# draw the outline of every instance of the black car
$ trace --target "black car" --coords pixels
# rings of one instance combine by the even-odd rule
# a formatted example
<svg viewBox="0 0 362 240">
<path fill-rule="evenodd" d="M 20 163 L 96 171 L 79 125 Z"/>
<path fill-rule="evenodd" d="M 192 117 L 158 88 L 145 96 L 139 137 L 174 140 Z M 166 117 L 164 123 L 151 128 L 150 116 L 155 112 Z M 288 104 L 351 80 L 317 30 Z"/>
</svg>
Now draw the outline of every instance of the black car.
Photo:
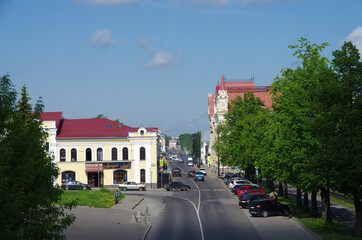
<svg viewBox="0 0 362 240">
<path fill-rule="evenodd" d="M 250 205 L 249 209 L 249 213 L 253 216 L 260 216 L 267 217 L 273 215 L 283 215 L 290 216 L 291 211 L 290 210 L 289 206 L 287 205 L 282 204 L 275 200 L 267 199 L 264 199 L 260 200 L 254 200 Z"/>
<path fill-rule="evenodd" d="M 88 189 L 91 190 L 91 189 L 90 185 L 81 183 L 82 182 L 76 181 L 71 181 L 64 183 L 60 186 L 65 190 L 79 190 L 83 189 L 84 190 Z"/>
<path fill-rule="evenodd" d="M 188 172 L 188 177 L 195 177 L 195 175 L 196 171 L 193 170 Z"/>
<path fill-rule="evenodd" d="M 243 198 L 239 198 L 239 206 L 241 206 L 243 208 L 249 208 L 251 202 L 253 202 L 255 200 L 263 199 L 267 199 L 267 196 L 262 194 L 257 194 L 255 195 L 247 195 Z"/>
<path fill-rule="evenodd" d="M 174 177 L 179 176 L 177 177 L 181 177 L 181 169 L 179 168 L 174 168 L 172 171 L 172 176 Z"/>
<path fill-rule="evenodd" d="M 169 184 L 165 184 L 164 187 L 167 191 L 173 190 L 186 191 L 192 188 L 188 185 L 186 185 L 181 182 L 173 182 Z"/>
</svg>

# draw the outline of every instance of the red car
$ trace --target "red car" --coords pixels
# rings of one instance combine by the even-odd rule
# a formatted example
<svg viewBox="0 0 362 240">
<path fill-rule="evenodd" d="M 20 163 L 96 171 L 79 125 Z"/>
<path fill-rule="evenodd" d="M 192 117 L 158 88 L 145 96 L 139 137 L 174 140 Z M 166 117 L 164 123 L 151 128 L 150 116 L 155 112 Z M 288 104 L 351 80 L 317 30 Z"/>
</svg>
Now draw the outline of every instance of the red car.
<svg viewBox="0 0 362 240">
<path fill-rule="evenodd" d="M 237 194 L 238 196 L 242 194 L 247 191 L 255 191 L 265 193 L 265 191 L 264 190 L 259 188 L 259 187 L 252 185 L 248 185 L 246 186 L 242 186 L 237 189 Z"/>
</svg>

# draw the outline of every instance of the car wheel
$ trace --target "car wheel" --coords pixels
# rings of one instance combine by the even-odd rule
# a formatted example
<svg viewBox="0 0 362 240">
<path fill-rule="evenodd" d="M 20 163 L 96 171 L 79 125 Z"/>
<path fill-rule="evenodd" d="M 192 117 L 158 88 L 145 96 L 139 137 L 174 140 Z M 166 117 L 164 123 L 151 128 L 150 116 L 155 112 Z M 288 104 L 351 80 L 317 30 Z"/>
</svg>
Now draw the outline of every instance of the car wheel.
<svg viewBox="0 0 362 240">
<path fill-rule="evenodd" d="M 170 189 L 165 189 L 168 191 L 170 191 Z"/>
<path fill-rule="evenodd" d="M 121 190 L 123 191 L 127 191 L 127 188 L 123 187 L 122 188 Z"/>
<path fill-rule="evenodd" d="M 69 190 L 69 187 L 67 186 L 66 185 L 65 190 Z"/>
<path fill-rule="evenodd" d="M 139 191 L 143 191 L 144 189 L 143 188 L 139 188 Z"/>
<path fill-rule="evenodd" d="M 268 212 L 267 211 L 263 211 L 262 214 L 263 217 L 268 217 Z"/>
<path fill-rule="evenodd" d="M 83 189 L 84 190 L 88 189 L 84 186 Z"/>
</svg>

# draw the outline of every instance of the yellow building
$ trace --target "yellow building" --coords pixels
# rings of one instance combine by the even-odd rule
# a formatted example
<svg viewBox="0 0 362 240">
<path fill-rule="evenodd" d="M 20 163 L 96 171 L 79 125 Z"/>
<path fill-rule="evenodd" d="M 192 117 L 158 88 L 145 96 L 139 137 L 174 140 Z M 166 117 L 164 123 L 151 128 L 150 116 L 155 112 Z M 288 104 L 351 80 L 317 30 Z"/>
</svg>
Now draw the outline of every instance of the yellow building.
<svg viewBox="0 0 362 240">
<path fill-rule="evenodd" d="M 164 135 L 156 128 L 133 128 L 117 122 L 107 119 L 66 119 L 62 117 L 62 112 L 44 112 L 42 115 L 44 129 L 48 132 L 47 149 L 52 156 L 60 171 L 60 174 L 56 182 L 60 185 L 65 182 L 76 180 L 84 183 L 88 183 L 92 187 L 110 187 L 128 181 L 143 183 L 148 187 L 157 188 L 158 162 L 158 158 L 161 147 L 160 143 L 164 142 Z"/>
</svg>

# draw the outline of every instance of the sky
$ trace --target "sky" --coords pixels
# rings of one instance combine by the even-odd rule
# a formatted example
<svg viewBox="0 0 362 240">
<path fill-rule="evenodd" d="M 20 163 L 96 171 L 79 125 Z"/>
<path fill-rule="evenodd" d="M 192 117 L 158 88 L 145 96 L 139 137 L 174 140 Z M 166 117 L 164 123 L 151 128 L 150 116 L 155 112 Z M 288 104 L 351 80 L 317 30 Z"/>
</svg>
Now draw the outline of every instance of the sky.
<svg viewBox="0 0 362 240">
<path fill-rule="evenodd" d="M 156 127 L 169 136 L 177 136 L 183 133 L 192 133 L 209 129 L 208 110 L 208 93 L 215 94 L 215 88 L 222 75 L 229 79 L 250 79 L 253 75 L 256 87 L 270 85 L 283 68 L 294 68 L 298 62 L 288 45 L 296 45 L 302 36 L 312 43 L 320 44 L 328 41 L 329 45 L 322 54 L 332 60 L 332 51 L 340 48 L 344 41 L 352 41 L 362 53 L 362 0 L 170 0 L 0 0 L 0 76 L 8 74 L 18 93 L 25 84 L 33 105 L 42 96 L 46 112 L 63 111 L 63 117 L 68 119 L 91 118 L 101 114 L 112 120 L 119 119 L 122 123 L 132 127 Z"/>
</svg>

